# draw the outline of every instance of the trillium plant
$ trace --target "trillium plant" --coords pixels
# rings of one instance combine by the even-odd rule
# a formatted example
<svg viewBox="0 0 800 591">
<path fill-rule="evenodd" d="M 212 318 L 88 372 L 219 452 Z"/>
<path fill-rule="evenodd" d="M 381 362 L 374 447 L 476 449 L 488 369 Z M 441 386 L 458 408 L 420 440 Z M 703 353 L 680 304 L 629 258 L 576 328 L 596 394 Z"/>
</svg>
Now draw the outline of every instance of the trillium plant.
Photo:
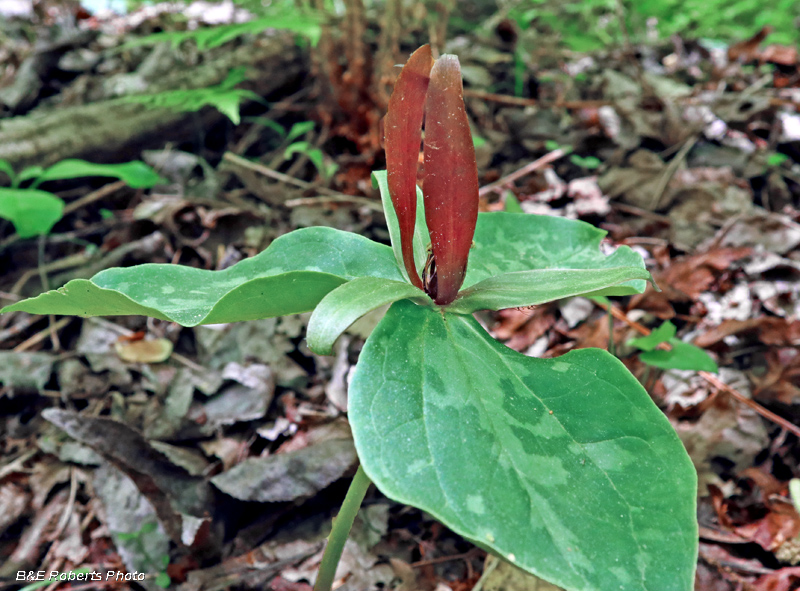
<svg viewBox="0 0 800 591">
<path fill-rule="evenodd" d="M 62 288 L 4 308 L 40 314 L 103 315 L 143 314 L 188 326 L 249 320 L 311 311 L 307 341 L 315 353 L 329 355 L 337 337 L 366 312 L 390 305 L 363 348 L 349 389 L 348 415 L 361 464 L 333 527 L 315 589 L 329 590 L 345 540 L 370 481 L 390 499 L 420 508 L 462 536 L 512 564 L 570 591 L 690 591 L 697 551 L 696 478 L 692 464 L 670 424 L 639 383 L 615 357 L 600 349 L 575 350 L 555 359 L 530 358 L 497 343 L 473 316 L 473 312 L 534 305 L 571 296 L 619 296 L 643 292 L 649 275 L 640 256 L 625 246 L 606 256 L 598 248 L 605 233 L 583 222 L 519 213 L 478 213 L 478 175 L 457 58 L 446 54 L 434 61 L 427 45 L 412 54 L 398 78 L 385 120 L 386 172 L 373 173 L 382 196 L 392 248 L 355 234 L 324 227 L 303 228 L 276 239 L 264 252 L 219 272 L 159 263 L 104 270 L 89 280 L 73 280 Z M 425 126 L 422 192 L 416 185 L 424 115 Z"/>
</svg>

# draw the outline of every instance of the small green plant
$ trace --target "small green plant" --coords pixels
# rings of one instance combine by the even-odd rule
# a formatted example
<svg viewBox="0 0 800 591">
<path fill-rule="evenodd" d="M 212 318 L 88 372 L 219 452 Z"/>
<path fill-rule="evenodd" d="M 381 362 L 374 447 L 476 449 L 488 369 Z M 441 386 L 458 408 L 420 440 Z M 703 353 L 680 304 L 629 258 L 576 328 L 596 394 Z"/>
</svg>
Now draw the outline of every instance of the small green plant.
<svg viewBox="0 0 800 591">
<path fill-rule="evenodd" d="M 574 165 L 590 170 L 594 170 L 598 168 L 602 163 L 597 157 L 591 156 L 583 157 L 579 155 L 575 154 L 570 154 L 570 160 Z"/>
<path fill-rule="evenodd" d="M 361 464 L 332 530 L 314 589 L 329 591 L 348 531 L 371 481 L 389 498 L 423 509 L 466 538 L 517 566 L 571 591 L 687 591 L 692 588 L 697 549 L 696 472 L 672 427 L 639 383 L 615 357 L 600 349 L 582 349 L 554 359 L 527 358 L 495 341 L 471 315 L 476 311 L 528 306 L 575 295 L 602 296 L 641 293 L 650 277 L 640 256 L 625 246 L 606 257 L 598 250 L 604 232 L 582 222 L 513 212 L 478 213 L 478 178 L 473 144 L 463 100 L 459 62 L 453 55 L 434 60 L 425 45 L 413 54 L 398 78 L 385 121 L 387 172 L 376 172 L 392 243 L 391 248 L 352 233 L 321 227 L 300 229 L 278 238 L 263 253 L 218 272 L 172 265 L 147 265 L 102 271 L 90 280 L 73 280 L 62 288 L 4 308 L 2 312 L 90 315 L 144 314 L 188 326 L 250 320 L 313 310 L 307 333 L 308 346 L 318 354 L 329 354 L 337 337 L 367 311 L 391 304 L 362 350 L 349 391 L 348 414 Z M 424 111 L 426 116 L 423 191 L 415 185 Z"/>
<path fill-rule="evenodd" d="M 20 237 L 25 238 L 47 234 L 63 215 L 64 203 L 62 199 L 52 193 L 37 189 L 41 184 L 48 181 L 72 179 L 86 177 L 108 177 L 120 179 L 133 188 L 150 188 L 163 181 L 153 169 L 141 161 L 135 161 L 119 164 L 99 164 L 77 159 L 68 159 L 59 162 L 46 169 L 39 166 L 28 167 L 17 173 L 7 161 L 0 159 L 0 172 L 7 174 L 11 187 L 0 187 L 0 217 L 11 221 Z M 32 181 L 27 187 L 20 186 L 28 181 Z"/>
<path fill-rule="evenodd" d="M 627 344 L 642 351 L 639 356 L 640 360 L 649 365 L 663 369 L 675 369 L 718 372 L 718 365 L 703 349 L 679 339 L 675 336 L 677 331 L 675 326 L 671 321 L 666 321 L 647 336 L 629 340 Z M 668 349 L 662 349 L 658 347 L 663 343 L 667 343 L 671 347 Z"/>
<path fill-rule="evenodd" d="M 268 15 L 245 22 L 201 28 L 185 31 L 166 31 L 153 34 L 128 42 L 121 46 L 118 50 L 124 50 L 139 46 L 147 46 L 168 42 L 175 48 L 187 41 L 194 41 L 199 51 L 215 48 L 246 34 L 257 34 L 269 29 L 276 29 L 293 31 L 308 40 L 312 46 L 316 46 L 321 36 L 321 17 L 313 12 L 302 13 L 297 11 L 296 7 L 290 6 L 285 9 L 272 12 Z"/>
<path fill-rule="evenodd" d="M 767 165 L 770 167 L 776 167 L 781 166 L 785 162 L 789 160 L 789 158 L 786 154 L 775 152 L 770 152 L 767 157 Z"/>
<path fill-rule="evenodd" d="M 290 144 L 284 151 L 284 156 L 287 160 L 297 153 L 303 154 L 307 156 L 317 169 L 321 176 L 326 180 L 330 178 L 336 171 L 339 167 L 336 163 L 327 160 L 321 149 L 312 146 L 309 142 L 303 141 Z"/>
<path fill-rule="evenodd" d="M 149 521 L 141 525 L 139 530 L 132 532 L 117 532 L 114 535 L 118 541 L 126 542 L 130 542 L 134 548 L 135 554 L 143 560 L 145 567 L 153 567 L 160 569 L 155 578 L 155 584 L 163 588 L 168 588 L 171 583 L 171 579 L 165 570 L 169 563 L 169 556 L 166 554 L 159 554 L 152 556 L 147 546 L 147 536 L 157 530 L 158 524 L 154 521 Z"/>
<path fill-rule="evenodd" d="M 220 84 L 202 88 L 167 91 L 155 94 L 130 96 L 122 98 L 123 102 L 141 103 L 150 108 L 165 108 L 185 112 L 192 112 L 197 111 L 206 106 L 212 106 L 225 115 L 237 126 L 240 121 L 240 105 L 245 100 L 251 100 L 263 102 L 262 98 L 252 91 L 244 89 L 238 89 L 234 87 L 246 79 L 246 70 L 243 66 L 232 70 Z"/>
</svg>

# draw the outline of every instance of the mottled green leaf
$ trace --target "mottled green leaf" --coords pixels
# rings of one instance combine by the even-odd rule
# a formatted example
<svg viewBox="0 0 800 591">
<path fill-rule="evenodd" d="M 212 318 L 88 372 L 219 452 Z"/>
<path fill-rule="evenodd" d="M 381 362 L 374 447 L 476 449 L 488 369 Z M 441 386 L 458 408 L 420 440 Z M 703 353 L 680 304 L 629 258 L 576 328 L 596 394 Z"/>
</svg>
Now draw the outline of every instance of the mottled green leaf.
<svg viewBox="0 0 800 591">
<path fill-rule="evenodd" d="M 77 159 L 67 159 L 59 162 L 41 172 L 33 186 L 37 186 L 46 181 L 71 179 L 86 177 L 112 177 L 123 181 L 132 188 L 150 188 L 164 181 L 150 166 L 140 161 L 135 161 L 119 164 L 99 164 Z"/>
<path fill-rule="evenodd" d="M 536 575 L 573 591 L 688 591 L 693 588 L 693 573 L 697 554 L 696 479 L 694 468 L 672 427 L 634 377 L 610 354 L 593 348 L 576 351 L 555 359 L 526 358 L 494 341 L 474 319 L 403 301 L 394 304 L 364 346 L 350 390 L 349 415 L 362 467 L 385 495 L 428 511 L 453 530 Z"/>
<path fill-rule="evenodd" d="M 62 217 L 64 202 L 52 193 L 30 189 L 0 188 L 0 217 L 11 221 L 20 237 L 25 238 L 47 234 Z"/>
<path fill-rule="evenodd" d="M 474 245 L 470 252 L 467 274 L 462 288 L 469 287 L 487 278 L 504 273 L 537 269 L 592 269 L 635 266 L 645 268 L 641 256 L 625 246 L 619 247 L 613 254 L 606 256 L 600 252 L 600 243 L 606 232 L 583 222 L 541 215 L 493 212 L 479 214 L 474 240 Z M 622 284 L 610 290 L 604 290 L 603 295 L 627 295 L 643 292 L 646 286 L 645 280 L 636 279 Z"/>
<path fill-rule="evenodd" d="M 649 272 L 640 267 L 631 266 L 602 269 L 544 269 L 507 273 L 486 279 L 461 292 L 458 299 L 449 306 L 448 311 L 465 314 L 484 309 L 497 310 L 522 306 L 536 305 L 562 298 L 585 294 L 600 295 L 622 283 L 634 279 L 646 279 L 650 277 Z"/>
<path fill-rule="evenodd" d="M 417 296 L 427 298 L 423 291 L 404 281 L 398 281 L 375 277 L 360 277 L 352 280 L 336 288 L 324 297 L 314 311 L 309 322 L 307 334 L 307 342 L 312 351 L 320 355 L 330 355 L 335 341 L 341 333 L 359 318 L 371 310 L 396 301 Z"/>
<path fill-rule="evenodd" d="M 402 280 L 390 248 L 358 235 L 329 228 L 316 227 L 296 231 L 278 238 L 263 252 L 222 271 L 210 271 L 177 265 L 151 264 L 102 271 L 89 280 L 72 280 L 64 287 L 6 307 L 0 312 L 25 311 L 32 313 L 89 316 L 138 314 L 177 322 L 185 326 L 240 321 L 311 311 L 326 294 L 346 281 L 362 276 L 380 277 L 398 281 Z"/>
</svg>

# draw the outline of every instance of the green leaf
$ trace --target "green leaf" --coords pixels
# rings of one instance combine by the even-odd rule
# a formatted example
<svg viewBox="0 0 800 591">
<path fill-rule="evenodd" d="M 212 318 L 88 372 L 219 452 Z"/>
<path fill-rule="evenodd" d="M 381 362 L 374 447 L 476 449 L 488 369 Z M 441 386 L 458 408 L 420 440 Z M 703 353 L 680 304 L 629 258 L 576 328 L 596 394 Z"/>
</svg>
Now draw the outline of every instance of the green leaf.
<svg viewBox="0 0 800 591">
<path fill-rule="evenodd" d="M 155 584 L 160 587 L 165 589 L 169 587 L 171 583 L 171 579 L 169 575 L 165 572 L 161 572 L 156 576 L 155 580 Z"/>
<path fill-rule="evenodd" d="M 670 351 L 657 349 L 640 353 L 640 360 L 649 365 L 664 369 L 675 369 L 701 371 L 718 372 L 718 365 L 704 350 L 689 343 L 673 338 L 668 341 L 671 347 Z"/>
<path fill-rule="evenodd" d="M 706 351 L 694 345 L 685 342 L 675 337 L 677 330 L 672 321 L 666 321 L 647 336 L 629 340 L 627 344 L 644 351 L 640 354 L 641 361 L 650 365 L 664 369 L 674 369 L 718 372 L 717 364 Z M 662 343 L 669 343 L 671 350 L 656 349 Z"/>
<path fill-rule="evenodd" d="M 467 288 L 487 278 L 505 273 L 538 269 L 598 269 L 620 267 L 645 267 L 641 256 L 626 246 L 619 247 L 613 254 L 606 256 L 600 252 L 600 243 L 606 232 L 583 222 L 541 215 L 494 212 L 479 214 L 474 240 L 469 259 L 467 273 L 463 286 Z M 646 286 L 645 280 L 635 279 L 593 295 L 620 296 L 643 292 Z"/>
<path fill-rule="evenodd" d="M 635 378 L 611 354 L 595 349 L 582 349 L 555 359 L 535 359 L 516 353 L 493 340 L 474 319 L 403 301 L 395 303 L 369 338 L 361 354 L 350 390 L 349 415 L 358 454 L 366 473 L 386 496 L 429 512 L 454 531 L 491 550 L 520 567 L 566 589 L 577 591 L 689 591 L 692 587 L 697 552 L 696 473 L 672 427 Z"/>
<path fill-rule="evenodd" d="M 669 341 L 675 337 L 677 330 L 674 324 L 670 321 L 666 321 L 662 325 L 655 329 L 648 336 L 631 339 L 626 343 L 643 351 L 652 351 L 660 344 Z"/>
<path fill-rule="evenodd" d="M 165 182 L 150 166 L 140 161 L 135 161 L 119 164 L 99 164 L 77 159 L 67 159 L 59 162 L 41 172 L 33 186 L 35 187 L 46 181 L 71 179 L 86 177 L 112 177 L 123 181 L 132 188 L 150 188 L 159 183 Z"/>
<path fill-rule="evenodd" d="M 286 137 L 286 131 L 284 127 L 272 119 L 268 117 L 262 116 L 257 117 L 248 117 L 244 121 L 261 125 L 273 131 L 282 137 Z"/>
<path fill-rule="evenodd" d="M 246 70 L 243 66 L 231 70 L 227 78 L 217 85 L 201 88 L 174 90 L 154 94 L 130 96 L 122 98 L 125 102 L 134 102 L 143 104 L 150 108 L 165 108 L 188 112 L 198 111 L 206 106 L 212 106 L 228 117 L 233 123 L 238 125 L 240 121 L 240 105 L 243 100 L 251 100 L 263 103 L 262 98 L 251 90 L 232 88 L 246 79 Z"/>
<path fill-rule="evenodd" d="M 779 166 L 790 159 L 786 154 L 773 152 L 767 156 L 767 162 L 768 166 Z"/>
<path fill-rule="evenodd" d="M 17 182 L 17 176 L 13 168 L 9 162 L 4 159 L 0 159 L 0 172 L 1 172 L 7 175 L 12 186 L 16 186 Z"/>
<path fill-rule="evenodd" d="M 398 219 L 390 196 L 386 171 L 375 171 L 372 173 L 373 187 L 379 188 L 393 250 L 399 266 L 405 270 L 402 254 Z M 421 189 L 416 187 L 417 199 L 416 218 L 412 242 L 413 246 L 416 269 L 420 272 L 426 263 L 430 237 L 425 219 L 423 195 Z"/>
<path fill-rule="evenodd" d="M 398 281 L 402 280 L 390 248 L 358 235 L 329 228 L 316 227 L 299 230 L 278 238 L 263 252 L 222 271 L 211 271 L 178 265 L 148 264 L 102 271 L 89 280 L 72 280 L 64 287 L 6 307 L 0 313 L 22 310 L 32 313 L 86 316 L 115 315 L 145 315 L 176 322 L 184 326 L 241 321 L 311 311 L 326 294 L 346 281 L 363 276 L 381 277 Z"/>
<path fill-rule="evenodd" d="M 458 298 L 448 308 L 450 312 L 465 314 L 480 310 L 498 310 L 523 306 L 535 305 L 563 298 L 590 293 L 598 295 L 620 284 L 633 279 L 648 279 L 651 273 L 639 267 L 631 266 L 602 269 L 583 269 L 561 270 L 545 269 L 507 273 L 486 279 L 461 292 Z"/>
<path fill-rule="evenodd" d="M 305 121 L 293 124 L 290 130 L 286 136 L 285 141 L 290 142 L 304 135 L 314 129 L 315 125 L 314 121 Z"/>
<path fill-rule="evenodd" d="M 360 317 L 373 309 L 403 299 L 419 296 L 427 298 L 424 292 L 407 282 L 390 280 L 376 277 L 360 277 L 352 280 L 333 290 L 324 297 L 314 311 L 309 322 L 307 334 L 307 342 L 312 351 L 320 355 L 330 355 L 335 341 L 341 333 Z"/>
<path fill-rule="evenodd" d="M 21 238 L 27 238 L 47 234 L 62 217 L 64 202 L 52 193 L 30 189 L 0 188 L 0 217 L 10 220 Z"/>
<path fill-rule="evenodd" d="M 258 34 L 267 29 L 283 29 L 293 31 L 308 38 L 312 46 L 316 46 L 321 35 L 321 25 L 322 18 L 313 13 L 304 14 L 296 12 L 289 14 L 272 14 L 264 18 L 256 19 L 246 22 L 202 28 L 189 31 L 173 31 L 156 33 L 127 43 L 117 48 L 117 52 L 139 46 L 154 45 L 158 43 L 169 42 L 176 48 L 183 42 L 189 40 L 196 40 L 198 50 L 212 49 L 245 34 Z"/>
<path fill-rule="evenodd" d="M 41 166 L 35 165 L 28 167 L 24 168 L 18 175 L 14 186 L 17 187 L 24 182 L 38 177 L 46 170 Z"/>
<path fill-rule="evenodd" d="M 570 157 L 570 161 L 577 166 L 585 168 L 591 170 L 597 169 L 602 163 L 599 159 L 593 156 L 582 157 L 582 156 L 573 153 Z"/>
<path fill-rule="evenodd" d="M 510 191 L 505 192 L 505 211 L 509 213 L 524 213 L 519 201 L 515 195 Z"/>
<path fill-rule="evenodd" d="M 797 511 L 800 512 L 800 479 L 796 478 L 792 478 L 789 482 L 789 490 L 791 498 L 794 506 Z"/>
</svg>

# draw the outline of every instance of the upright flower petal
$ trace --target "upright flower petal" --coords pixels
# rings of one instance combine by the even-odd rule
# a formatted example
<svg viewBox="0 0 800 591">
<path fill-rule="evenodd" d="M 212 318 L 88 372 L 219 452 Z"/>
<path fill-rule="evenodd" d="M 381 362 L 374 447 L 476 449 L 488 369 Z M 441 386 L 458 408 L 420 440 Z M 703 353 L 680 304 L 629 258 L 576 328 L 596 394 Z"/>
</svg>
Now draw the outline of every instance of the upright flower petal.
<svg viewBox="0 0 800 591">
<path fill-rule="evenodd" d="M 413 236 L 415 223 L 417 198 L 416 193 L 416 182 L 425 98 L 430 80 L 430 74 L 433 63 L 430 46 L 425 44 L 413 53 L 399 75 L 389 102 L 387 114 L 384 120 L 384 127 L 387 168 L 387 180 L 393 205 L 398 217 L 402 252 L 405 267 L 412 284 L 422 289 L 422 284 L 414 263 L 413 248 Z"/>
<path fill-rule="evenodd" d="M 478 175 L 472 136 L 464 104 L 460 66 L 457 56 L 443 55 L 436 62 L 432 69 L 426 105 L 423 188 L 426 220 L 430 233 L 435 274 L 435 283 L 429 287 L 429 294 L 437 304 L 444 305 L 454 300 L 463 281 L 478 214 Z"/>
</svg>

